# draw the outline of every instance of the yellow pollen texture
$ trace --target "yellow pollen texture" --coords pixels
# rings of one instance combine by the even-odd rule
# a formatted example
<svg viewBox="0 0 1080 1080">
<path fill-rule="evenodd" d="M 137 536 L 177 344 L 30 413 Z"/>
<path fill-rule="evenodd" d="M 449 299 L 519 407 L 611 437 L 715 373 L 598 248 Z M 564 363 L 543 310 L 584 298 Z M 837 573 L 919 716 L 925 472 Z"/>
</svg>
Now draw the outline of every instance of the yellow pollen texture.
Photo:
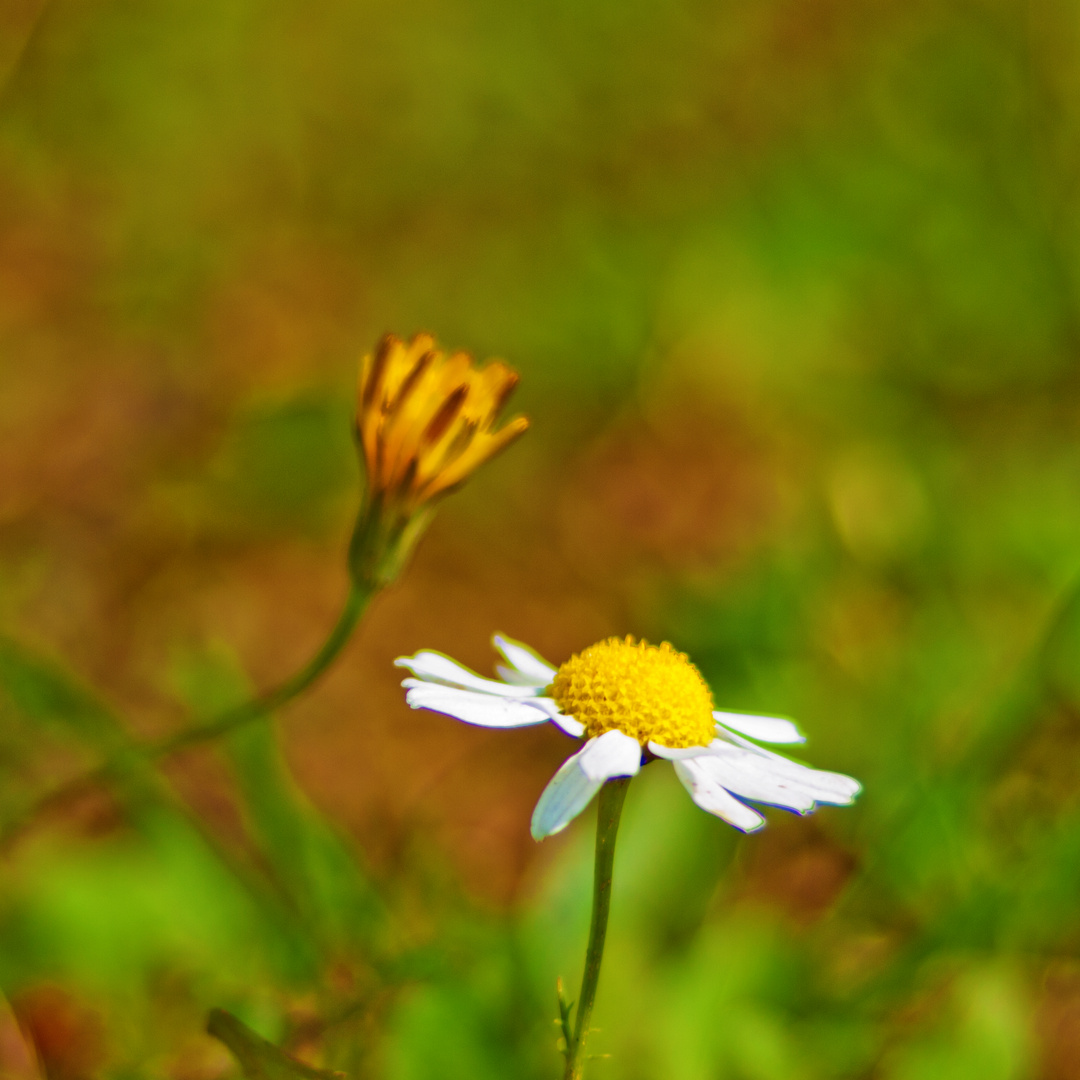
<svg viewBox="0 0 1080 1080">
<path fill-rule="evenodd" d="M 645 744 L 651 740 L 673 749 L 708 744 L 715 738 L 712 695 L 706 683 L 689 659 L 666 642 L 657 647 L 628 636 L 623 640 L 613 637 L 589 647 L 572 657 L 560 667 L 548 692 L 563 712 L 585 725 L 587 738 L 612 730 L 619 730 Z"/>
</svg>

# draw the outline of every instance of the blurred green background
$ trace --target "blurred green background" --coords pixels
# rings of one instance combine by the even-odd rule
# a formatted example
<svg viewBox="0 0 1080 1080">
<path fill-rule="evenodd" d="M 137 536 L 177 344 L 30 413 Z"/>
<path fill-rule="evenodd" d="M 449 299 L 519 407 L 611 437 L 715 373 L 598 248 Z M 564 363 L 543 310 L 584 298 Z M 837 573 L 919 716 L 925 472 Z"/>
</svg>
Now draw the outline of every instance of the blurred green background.
<svg viewBox="0 0 1080 1080">
<path fill-rule="evenodd" d="M 1059 0 L 756 0 L 547 0 L 313 0 L 298 6 L 239 0 L 0 0 L 0 812 L 6 829 L 0 899 L 0 1073 L 4 1080 L 237 1076 L 227 1051 L 202 1032 L 207 1008 L 221 1005 L 310 1063 L 392 1080 L 556 1078 L 555 978 L 577 988 L 588 917 L 592 819 L 537 847 L 527 836 L 530 807 L 570 745 L 557 731 L 488 732 L 404 708 L 392 657 L 434 646 L 490 673 L 492 630 L 527 640 L 555 663 L 610 632 L 670 640 L 696 660 L 721 706 L 795 715 L 810 735 L 806 760 L 862 779 L 859 805 L 801 819 L 773 810 L 765 832 L 745 838 L 691 806 L 669 769 L 647 769 L 631 788 L 618 852 L 612 928 L 591 1045 L 596 1080 L 1066 1080 L 1080 1075 L 1080 5 Z M 357 361 L 383 331 L 418 331 L 516 366 L 533 431 L 444 506 L 404 579 L 380 599 L 331 675 L 276 719 L 118 786 L 92 786 L 27 824 L 32 800 L 136 738 L 177 730 L 301 664 L 336 618 L 359 475 L 349 437 Z"/>
</svg>

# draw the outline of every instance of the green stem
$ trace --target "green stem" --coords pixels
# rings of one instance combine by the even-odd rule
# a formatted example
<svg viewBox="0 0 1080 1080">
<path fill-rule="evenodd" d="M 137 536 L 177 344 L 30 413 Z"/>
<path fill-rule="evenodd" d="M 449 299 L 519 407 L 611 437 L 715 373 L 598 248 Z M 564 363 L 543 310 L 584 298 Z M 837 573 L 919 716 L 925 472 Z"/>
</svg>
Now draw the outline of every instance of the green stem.
<svg viewBox="0 0 1080 1080">
<path fill-rule="evenodd" d="M 600 790 L 596 842 L 593 902 L 589 937 L 573 1038 L 567 1048 L 564 1080 L 581 1080 L 585 1060 L 584 1050 L 589 1031 L 602 960 L 610 906 L 615 843 L 626 793 L 631 778 L 623 777 L 608 781 Z"/>
<path fill-rule="evenodd" d="M 0 832 L 0 851 L 9 844 L 44 811 L 115 777 L 126 774 L 143 762 L 157 760 L 178 751 L 215 738 L 275 711 L 305 690 L 327 669 L 348 641 L 377 588 L 353 583 L 340 617 L 323 644 L 308 664 L 292 676 L 268 691 L 208 721 L 144 746 L 130 745 L 93 770 L 66 782 L 40 798 L 15 821 L 7 823 Z"/>
<path fill-rule="evenodd" d="M 149 757 L 158 758 L 195 744 L 217 737 L 245 724 L 275 711 L 298 695 L 314 683 L 336 658 L 350 638 L 358 622 L 374 593 L 373 589 L 353 584 L 338 621 L 321 647 L 307 665 L 277 686 L 203 724 L 194 726 L 151 745 L 146 751 Z"/>
</svg>

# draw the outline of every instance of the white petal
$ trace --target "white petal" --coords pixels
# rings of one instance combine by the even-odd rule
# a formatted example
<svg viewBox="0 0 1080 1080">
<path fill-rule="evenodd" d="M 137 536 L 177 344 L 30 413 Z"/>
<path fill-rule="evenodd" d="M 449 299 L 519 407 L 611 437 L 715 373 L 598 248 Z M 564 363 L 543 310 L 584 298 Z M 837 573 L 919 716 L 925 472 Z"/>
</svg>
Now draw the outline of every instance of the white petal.
<svg viewBox="0 0 1080 1080">
<path fill-rule="evenodd" d="M 575 738 L 581 738 L 585 730 L 584 725 L 571 716 L 561 713 L 558 705 L 553 699 L 544 697 L 528 698 L 528 704 L 533 707 L 542 709 L 555 725 L 567 734 Z"/>
<path fill-rule="evenodd" d="M 641 762 L 641 746 L 636 740 L 620 731 L 611 730 L 589 741 L 577 756 L 582 772 L 591 779 L 598 779 L 602 781 L 619 776 L 633 776 L 639 771 Z"/>
<path fill-rule="evenodd" d="M 497 728 L 513 728 L 541 724 L 549 721 L 547 713 L 526 702 L 426 682 L 416 679 L 405 679 L 403 685 L 407 687 L 406 701 L 413 708 L 425 708 L 437 711 L 474 725 Z"/>
<path fill-rule="evenodd" d="M 484 678 L 443 654 L 430 650 L 424 650 L 411 657 L 403 657 L 395 660 L 395 665 L 411 671 L 415 676 L 428 682 L 469 689 L 504 697 L 523 698 L 537 696 L 542 688 L 537 686 L 511 685 L 495 680 Z"/>
<path fill-rule="evenodd" d="M 720 711 L 714 711 L 712 715 L 718 723 L 741 734 L 764 742 L 778 744 L 789 744 L 802 743 L 807 740 L 792 721 L 783 718 L 752 715 Z"/>
<path fill-rule="evenodd" d="M 581 738 L 585 732 L 585 725 L 571 716 L 557 712 L 551 716 L 552 722 L 568 735 L 574 738 Z"/>
<path fill-rule="evenodd" d="M 577 754 L 562 765 L 544 790 L 534 810 L 531 821 L 531 833 L 534 839 L 539 841 L 564 829 L 588 804 L 602 785 L 602 781 L 590 781 L 578 767 Z"/>
<path fill-rule="evenodd" d="M 774 775 L 795 781 L 813 795 L 817 803 L 833 805 L 849 805 L 862 790 L 862 785 L 855 779 L 846 775 L 812 768 L 765 749 L 735 735 L 730 735 L 723 739 L 714 740 L 712 750 L 733 743 L 763 760 L 768 771 Z"/>
<path fill-rule="evenodd" d="M 718 741 L 713 751 L 696 759 L 701 771 L 736 796 L 781 807 L 805 814 L 815 809 L 818 790 L 801 782 L 803 778 L 782 773 L 772 768 L 769 762 L 745 749 Z"/>
<path fill-rule="evenodd" d="M 673 762 L 676 773 L 696 804 L 703 809 L 718 816 L 742 832 L 750 832 L 760 828 L 766 823 L 764 817 L 734 797 L 702 767 L 701 758 L 692 758 Z"/>
<path fill-rule="evenodd" d="M 588 741 L 582 749 L 563 764 L 544 790 L 534 810 L 531 826 L 532 837 L 539 841 L 564 829 L 588 804 L 606 780 L 618 776 L 634 775 L 640 768 L 640 746 L 636 741 L 618 731 L 609 731 L 603 735 Z"/>
<path fill-rule="evenodd" d="M 668 760 L 683 760 L 696 757 L 710 753 L 710 746 L 693 746 L 682 748 L 667 747 L 650 740 L 647 744 L 647 748 L 657 757 Z"/>
<path fill-rule="evenodd" d="M 531 649 L 522 643 L 496 633 L 492 638 L 493 645 L 511 667 L 497 667 L 498 672 L 509 682 L 524 685 L 549 686 L 557 673 L 557 669 L 539 656 Z"/>
</svg>

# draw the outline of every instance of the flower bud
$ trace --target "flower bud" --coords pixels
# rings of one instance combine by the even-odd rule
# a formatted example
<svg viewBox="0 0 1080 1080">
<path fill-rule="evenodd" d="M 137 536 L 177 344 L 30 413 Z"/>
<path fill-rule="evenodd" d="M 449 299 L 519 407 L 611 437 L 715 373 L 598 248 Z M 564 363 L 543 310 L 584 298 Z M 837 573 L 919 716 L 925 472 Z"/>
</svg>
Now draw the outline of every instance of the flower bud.
<svg viewBox="0 0 1080 1080">
<path fill-rule="evenodd" d="M 478 368 L 468 352 L 442 353 L 430 335 L 418 334 L 408 343 L 386 334 L 373 354 L 363 357 L 359 386 L 356 435 L 367 483 L 350 550 L 350 569 L 358 585 L 381 587 L 396 577 L 431 518 L 435 502 L 464 483 L 479 466 L 502 451 L 528 428 L 528 419 L 518 415 L 496 431 L 498 416 L 518 381 L 517 373 L 498 360 Z"/>
</svg>

